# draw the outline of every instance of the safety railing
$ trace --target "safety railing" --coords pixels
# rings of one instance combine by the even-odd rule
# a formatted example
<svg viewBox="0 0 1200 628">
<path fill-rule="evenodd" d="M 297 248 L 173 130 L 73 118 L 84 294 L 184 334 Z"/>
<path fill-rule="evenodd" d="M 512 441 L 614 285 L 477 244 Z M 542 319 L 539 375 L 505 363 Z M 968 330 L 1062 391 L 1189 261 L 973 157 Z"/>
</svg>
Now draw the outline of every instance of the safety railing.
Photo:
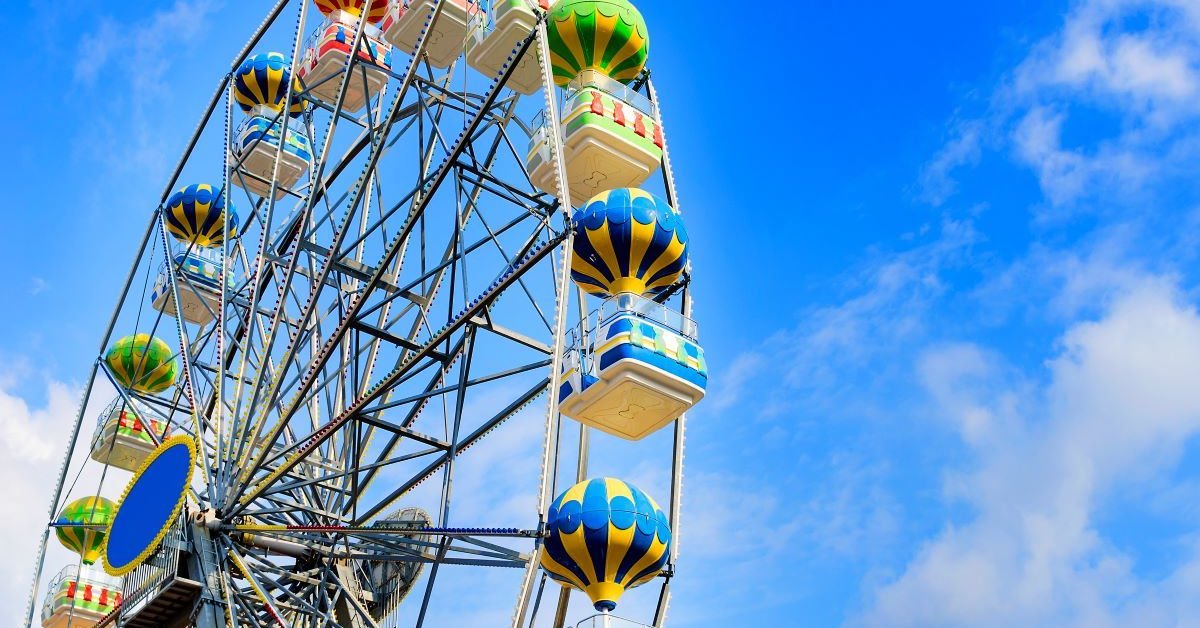
<svg viewBox="0 0 1200 628">
<path fill-rule="evenodd" d="M 109 576 L 96 567 L 85 567 L 81 570 L 78 564 L 70 564 L 58 572 L 50 581 L 41 614 L 43 622 L 64 606 L 74 606 L 82 610 L 88 606 L 92 606 L 93 613 L 97 610 L 104 612 L 119 603 L 121 598 L 116 594 L 121 588 L 121 579 Z M 99 590 L 103 590 L 105 599 L 102 603 L 98 601 L 101 595 Z M 97 588 L 96 593 L 86 592 L 89 586 Z M 96 599 L 83 600 L 85 594 Z M 76 623 L 83 623 L 84 619 L 78 618 Z"/>
<path fill-rule="evenodd" d="M 154 427 L 165 428 L 166 421 L 147 412 L 145 408 L 138 408 L 118 395 L 98 415 L 92 443 L 93 450 L 102 436 L 105 429 L 109 426 L 110 422 L 119 421 L 123 418 L 130 422 L 136 421 L 142 424 L 140 429 L 148 430 Z M 169 433 L 169 427 L 166 432 L 156 433 L 160 441 Z M 132 425 L 128 426 L 132 429 Z"/>
<path fill-rule="evenodd" d="M 149 600 L 165 585 L 178 575 L 180 555 L 185 547 L 183 535 L 184 516 L 180 515 L 172 526 L 155 552 L 139 566 L 124 577 L 122 613 L 124 615 L 137 610 Z"/>
<path fill-rule="evenodd" d="M 359 17 L 346 11 L 338 10 L 332 12 L 315 27 L 305 40 L 305 60 L 310 61 L 307 55 L 311 54 L 315 55 L 320 48 L 322 42 L 329 34 L 331 28 L 342 28 L 344 41 L 348 45 L 353 42 L 354 30 L 359 23 Z M 378 26 L 362 20 L 363 41 L 358 55 L 360 59 L 366 60 L 386 68 L 390 63 L 386 53 L 391 50 L 391 46 L 383 41 L 383 34 Z"/>
<path fill-rule="evenodd" d="M 569 83 L 566 89 L 568 99 L 584 89 L 592 89 L 601 91 L 646 115 L 652 119 L 657 119 L 657 111 L 653 102 L 646 96 L 618 81 L 597 70 L 584 70 Z"/>
<path fill-rule="evenodd" d="M 576 326 L 567 331 L 563 365 L 564 372 L 574 368 L 579 369 L 581 373 L 594 373 L 593 350 L 596 332 L 618 317 L 631 315 L 654 323 L 675 332 L 693 342 L 698 341 L 698 331 L 696 323 L 690 318 L 675 310 L 640 295 L 629 293 L 621 293 L 607 299 Z"/>
<path fill-rule="evenodd" d="M 193 284 L 201 288 L 207 288 L 214 291 L 220 291 L 219 279 L 222 263 L 220 249 L 211 249 L 193 246 L 189 250 L 182 246 L 173 247 L 173 252 L 171 260 L 162 262 L 159 268 L 159 277 L 167 277 L 173 269 L 178 275 L 185 276 Z M 230 288 L 234 287 L 234 281 L 231 276 L 226 279 Z"/>
<path fill-rule="evenodd" d="M 668 328 L 693 341 L 698 339 L 697 325 L 693 320 L 679 312 L 645 297 L 631 293 L 621 293 L 605 300 L 589 317 L 594 321 L 597 329 L 619 316 L 631 314 Z"/>
<path fill-rule="evenodd" d="M 575 625 L 575 628 L 651 628 L 649 624 L 645 624 L 607 614 L 598 614 L 587 618 Z"/>
</svg>

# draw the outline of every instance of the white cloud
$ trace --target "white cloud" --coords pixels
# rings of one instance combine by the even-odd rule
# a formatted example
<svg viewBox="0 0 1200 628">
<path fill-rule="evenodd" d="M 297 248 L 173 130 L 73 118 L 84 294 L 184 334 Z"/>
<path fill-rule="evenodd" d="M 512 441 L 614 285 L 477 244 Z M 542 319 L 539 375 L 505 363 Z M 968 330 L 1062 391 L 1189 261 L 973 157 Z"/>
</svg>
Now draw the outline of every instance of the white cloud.
<svg viewBox="0 0 1200 628">
<path fill-rule="evenodd" d="M 68 385 L 53 381 L 47 382 L 45 388 L 46 401 L 38 407 L 33 407 L 14 391 L 18 380 L 6 375 L 0 388 L 0 485 L 5 487 L 4 499 L 0 501 L 0 537 L 21 541 L 8 543 L 5 560 L 0 562 L 0 598 L 10 601 L 0 621 L 8 625 L 21 625 L 36 555 L 36 545 L 45 524 L 51 495 L 76 411 L 79 394 Z M 52 574 L 62 565 L 48 563 L 45 570 Z"/>
<path fill-rule="evenodd" d="M 1081 196 L 1099 180 L 1117 181 L 1126 186 L 1138 184 L 1144 177 L 1149 166 L 1146 162 L 1127 150 L 1103 148 L 1091 154 L 1064 147 L 1061 136 L 1065 115 L 1040 107 L 1034 107 L 1025 113 L 1017 123 L 1012 139 L 1017 156 L 1036 171 L 1042 189 L 1052 203 L 1063 204 Z"/>
<path fill-rule="evenodd" d="M 844 289 L 851 294 L 834 305 L 818 306 L 801 313 L 801 322 L 794 328 L 776 333 L 760 345 L 737 356 L 714 392 L 716 410 L 731 408 L 756 379 L 769 372 L 775 383 L 755 404 L 764 416 L 775 416 L 805 403 L 822 403 L 833 398 L 840 404 L 847 401 L 844 389 L 852 373 L 872 371 L 877 375 L 891 367 L 885 358 L 911 346 L 926 336 L 930 312 L 947 290 L 945 271 L 967 264 L 979 236 L 971 222 L 945 219 L 925 242 L 900 253 L 881 253 L 850 276 Z"/>
<path fill-rule="evenodd" d="M 0 598 L 10 602 L 0 614 L 0 624 L 23 625 L 37 550 L 49 513 L 50 502 L 77 413 L 81 392 L 77 386 L 50 379 L 39 379 L 24 359 L 13 361 L 16 366 L 0 373 L 0 485 L 5 487 L 4 499 L 0 501 L 0 538 L 17 540 L 4 546 L 9 550 L 0 566 Z M 60 502 L 64 503 L 85 496 L 99 494 L 115 501 L 132 474 L 116 469 L 105 470 L 89 460 L 89 447 L 96 419 L 115 393 L 107 383 L 99 382 L 93 389 L 82 423 Z M 45 585 L 64 566 L 77 564 L 80 557 L 59 544 L 52 533 L 49 538 L 35 610 L 39 613 L 45 594 Z"/>
<path fill-rule="evenodd" d="M 1138 557 L 1109 543 L 1094 514 L 1119 485 L 1135 492 L 1146 481 L 1173 469 L 1188 439 L 1200 431 L 1200 390 L 1193 377 L 1200 369 L 1200 316 L 1163 280 L 1150 277 L 1115 300 L 1107 314 L 1098 321 L 1077 323 L 1062 336 L 1059 354 L 1048 363 L 1050 380 L 1041 390 L 1026 390 L 997 357 L 966 344 L 932 349 L 923 360 L 924 381 L 936 405 L 957 426 L 976 455 L 977 467 L 946 478 L 946 497 L 969 505 L 976 515 L 965 523 L 951 524 L 921 548 L 900 576 L 876 590 L 871 609 L 858 620 L 865 625 L 976 626 L 1048 625 L 1065 626 L 1166 625 L 1200 621 L 1196 600 L 1200 559 L 1193 541 L 1178 539 L 1184 550 L 1174 571 L 1157 582 L 1138 575 L 1133 567 Z"/>
<path fill-rule="evenodd" d="M 983 135 L 986 131 L 985 127 L 978 119 L 953 122 L 951 136 L 947 142 L 922 169 L 919 180 L 920 197 L 936 207 L 942 204 L 957 191 L 957 185 L 952 175 L 955 170 L 963 166 L 978 163 L 982 152 Z"/>
<path fill-rule="evenodd" d="M 1193 1 L 1089 0 L 1075 4 L 1059 31 L 1034 44 L 1026 58 L 1016 66 L 987 99 L 986 111 L 976 119 L 962 119 L 958 113 L 950 123 L 950 140 L 927 163 L 921 174 L 922 199 L 938 206 L 956 192 L 954 169 L 979 160 L 979 137 L 995 138 L 997 146 L 1009 146 L 1015 161 L 1032 169 L 1056 214 L 1083 201 L 1138 197 L 1155 181 L 1194 174 L 1200 128 L 1200 12 Z M 1083 117 L 1112 121 L 1106 136 L 1077 143 L 1064 130 Z M 1105 203 L 1091 203 L 1082 208 L 1093 212 Z"/>
<path fill-rule="evenodd" d="M 1078 5 L 1068 16 L 1060 34 L 1042 43 L 1040 53 L 1031 57 L 1018 72 L 1023 88 L 1036 89 L 1050 85 L 1064 85 L 1086 89 L 1145 107 L 1159 107 L 1177 104 L 1195 94 L 1198 85 L 1196 26 L 1181 13 L 1194 8 L 1182 3 L 1168 2 L 1093 0 Z M 1148 15 L 1150 24 L 1144 29 L 1130 24 L 1123 19 L 1136 14 Z"/>
<path fill-rule="evenodd" d="M 91 113 L 96 121 L 91 132 L 80 138 L 77 147 L 88 152 L 89 159 L 101 161 L 116 170 L 146 173 L 161 172 L 167 160 L 167 136 L 161 133 L 161 112 L 177 104 L 170 97 L 169 71 L 208 28 L 210 16 L 222 7 L 222 2 L 202 0 L 176 0 L 170 7 L 153 13 L 139 23 L 118 26 L 109 18 L 99 18 L 95 30 L 80 37 L 74 76 L 78 87 L 86 91 L 96 87 L 98 77 L 105 76 L 103 87 L 110 98 L 110 110 L 101 114 Z"/>
<path fill-rule="evenodd" d="M 723 369 L 722 376 L 718 381 L 715 388 L 709 395 L 708 403 L 716 410 L 726 410 L 735 405 L 741 398 L 747 386 L 766 364 L 764 357 L 756 352 L 748 352 L 739 355 L 727 366 Z"/>
<path fill-rule="evenodd" d="M 96 30 L 91 33 L 84 34 L 79 41 L 79 49 L 74 70 L 75 80 L 90 86 L 94 83 L 100 72 L 108 62 L 114 50 L 119 48 L 124 44 L 125 39 L 117 25 L 113 20 L 105 18 L 99 21 Z"/>
</svg>

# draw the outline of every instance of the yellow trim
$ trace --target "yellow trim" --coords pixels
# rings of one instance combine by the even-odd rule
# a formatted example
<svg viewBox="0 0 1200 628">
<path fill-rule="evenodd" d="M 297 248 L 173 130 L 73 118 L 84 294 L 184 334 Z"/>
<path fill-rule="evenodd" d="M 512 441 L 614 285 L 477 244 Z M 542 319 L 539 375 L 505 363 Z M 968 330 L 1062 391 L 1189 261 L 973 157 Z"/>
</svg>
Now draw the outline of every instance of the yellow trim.
<svg viewBox="0 0 1200 628">
<path fill-rule="evenodd" d="M 609 222 L 606 218 L 596 229 L 585 229 L 587 239 L 591 244 L 594 250 L 615 277 L 619 281 L 620 265 L 616 252 L 613 247 L 610 233 Z"/>
<path fill-rule="evenodd" d="M 124 490 L 114 512 L 112 520 L 107 528 L 102 550 L 102 565 L 106 573 L 112 576 L 123 576 L 136 568 L 149 558 L 161 543 L 179 516 L 191 485 L 197 454 L 197 448 L 194 439 L 187 435 L 177 435 L 165 441 L 143 461 Z M 170 516 L 153 539 L 136 558 L 125 565 L 115 566 L 110 564 L 107 552 L 112 524 L 116 522 L 125 499 L 144 473 L 162 453 L 179 444 L 183 444 L 188 448 L 190 461 L 185 482 Z"/>
<path fill-rule="evenodd" d="M 231 561 L 238 570 L 241 571 L 252 591 L 267 608 L 273 619 L 281 626 L 286 626 L 283 621 L 278 611 L 272 603 L 257 581 L 252 575 L 248 567 L 238 554 L 232 549 L 228 549 L 227 554 Z"/>
<path fill-rule="evenodd" d="M 630 219 L 630 238 L 628 255 L 629 271 L 630 277 L 638 280 L 644 293 L 645 289 L 645 280 L 653 275 L 640 276 L 639 270 L 653 240 L 656 230 L 656 222 L 642 223 L 635 218 L 631 212 Z"/>
<path fill-rule="evenodd" d="M 668 545 L 660 542 L 657 536 L 657 531 L 656 529 L 651 545 L 641 559 L 638 561 L 628 570 L 626 578 L 630 578 L 661 559 L 668 549 Z M 662 571 L 661 569 L 651 574 L 646 576 L 639 580 L 626 581 L 626 588 L 633 588 L 649 581 Z"/>
<path fill-rule="evenodd" d="M 603 580 L 610 583 L 617 582 L 617 574 L 621 564 L 632 547 L 637 525 L 636 519 L 628 529 L 622 530 L 613 524 L 610 517 L 607 534 L 608 538 L 606 556 L 606 570 Z M 631 488 L 623 481 L 613 478 L 604 478 L 610 509 L 613 499 L 619 496 L 623 496 L 636 506 Z"/>
<path fill-rule="evenodd" d="M 231 529 L 235 531 L 247 531 L 270 532 L 287 532 L 291 530 L 285 525 L 253 524 L 241 524 L 232 526 Z"/>
<path fill-rule="evenodd" d="M 543 546 L 540 552 L 539 563 L 542 568 L 551 573 L 565 579 L 570 583 L 559 581 L 558 582 L 565 587 L 572 586 L 581 591 L 585 591 L 587 586 L 568 568 L 555 560 Z"/>
<path fill-rule="evenodd" d="M 677 232 L 673 237 L 671 242 L 650 267 L 644 275 L 647 279 L 652 278 L 663 269 L 672 264 L 677 262 L 683 255 L 686 245 L 679 237 Z M 678 272 L 673 274 L 671 284 L 682 274 L 682 267 Z"/>
</svg>

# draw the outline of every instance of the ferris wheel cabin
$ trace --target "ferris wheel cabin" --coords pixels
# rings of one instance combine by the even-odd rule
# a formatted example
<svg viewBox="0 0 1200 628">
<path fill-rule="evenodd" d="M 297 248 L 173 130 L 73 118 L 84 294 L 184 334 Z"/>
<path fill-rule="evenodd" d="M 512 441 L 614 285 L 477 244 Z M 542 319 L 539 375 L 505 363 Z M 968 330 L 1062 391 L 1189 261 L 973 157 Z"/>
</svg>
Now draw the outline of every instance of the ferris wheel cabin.
<svg viewBox="0 0 1200 628">
<path fill-rule="evenodd" d="M 231 178 L 233 183 L 259 196 L 266 197 L 270 192 L 272 178 L 276 170 L 276 155 L 279 159 L 275 198 L 280 198 L 304 176 L 312 161 L 312 147 L 307 135 L 294 129 L 300 122 L 293 121 L 289 123 L 285 141 L 280 148 L 280 137 L 283 123 L 278 114 L 260 105 L 252 116 L 243 121 L 234 133 L 231 149 L 233 160 L 240 162 L 239 173 Z"/>
<path fill-rule="evenodd" d="M 341 84 L 342 74 L 349 62 L 358 19 L 354 14 L 339 10 L 331 13 L 311 37 L 298 72 L 309 93 L 331 105 L 336 101 Z M 354 69 L 354 75 L 346 86 L 343 108 L 348 111 L 359 111 L 383 91 L 387 83 L 392 62 L 392 47 L 383 40 L 378 27 L 365 22 L 361 25 L 364 31 L 357 57 L 360 62 Z"/>
<path fill-rule="evenodd" d="M 587 425 L 625 439 L 638 440 L 673 421 L 702 399 L 706 390 L 708 374 L 703 352 L 696 339 L 696 325 L 690 319 L 651 300 L 631 293 L 622 293 L 606 300 L 590 318 L 598 326 L 588 334 L 576 329 L 568 354 L 564 356 L 564 373 L 559 395 L 561 413 Z"/>
<path fill-rule="evenodd" d="M 444 0 L 441 12 L 428 35 L 425 50 L 429 63 L 435 67 L 444 68 L 449 66 L 462 52 L 469 22 L 480 10 L 477 4 L 470 0 Z M 420 35 L 428 19 L 432 16 L 436 0 L 398 0 L 392 2 L 382 23 L 383 36 L 387 42 L 409 54 L 415 52 Z"/>
<path fill-rule="evenodd" d="M 129 471 L 135 471 L 152 451 L 156 448 L 156 442 L 161 442 L 170 436 L 171 432 L 168 426 L 163 422 L 151 417 L 144 418 L 130 408 L 124 400 L 117 398 L 100 414 L 91 448 L 90 457 L 99 463 L 106 464 Z"/>
<path fill-rule="evenodd" d="M 478 11 L 472 19 L 469 35 L 466 42 L 466 60 L 470 66 L 489 78 L 498 78 L 504 63 L 514 55 L 517 47 L 535 28 L 538 17 L 528 0 L 495 0 L 489 12 Z M 508 80 L 508 86 L 521 94 L 532 95 L 542 87 L 542 75 L 534 44 L 524 55 Z M 548 1 L 543 0 L 538 4 L 543 11 L 549 9 Z"/>
<path fill-rule="evenodd" d="M 174 283 L 171 278 L 171 267 L 164 263 L 151 293 L 152 306 L 165 314 L 178 317 L 181 313 L 183 320 L 198 324 L 205 324 L 213 320 L 220 305 L 220 293 L 221 253 L 219 249 L 194 247 L 191 251 L 177 249 L 170 262 L 176 271 Z M 176 287 L 181 307 L 176 308 L 172 287 Z"/>
<path fill-rule="evenodd" d="M 571 200 L 581 202 L 607 190 L 625 187 L 637 187 L 647 180 L 661 165 L 664 144 L 662 132 L 657 123 L 654 105 L 641 94 L 598 71 L 586 70 L 578 75 L 570 84 L 561 122 L 565 165 Z M 533 135 L 526 161 L 533 183 L 542 190 L 554 194 L 556 189 L 549 126 L 543 125 Z"/>
<path fill-rule="evenodd" d="M 65 567 L 52 579 L 42 609 L 42 628 L 90 628 L 117 608 L 121 602 L 121 587 L 120 580 L 109 576 L 97 567 L 72 565 Z"/>
<path fill-rule="evenodd" d="M 372 561 L 368 559 L 366 563 L 368 579 L 367 586 L 372 593 L 368 608 L 379 622 L 392 615 L 410 592 L 423 571 L 425 563 L 421 560 L 403 561 L 388 560 Z M 376 528 L 422 529 L 433 525 L 433 520 L 426 511 L 418 507 L 405 507 L 372 524 Z M 429 558 L 434 552 L 437 544 L 430 535 L 424 534 L 403 535 L 401 545 L 416 558 Z"/>
</svg>

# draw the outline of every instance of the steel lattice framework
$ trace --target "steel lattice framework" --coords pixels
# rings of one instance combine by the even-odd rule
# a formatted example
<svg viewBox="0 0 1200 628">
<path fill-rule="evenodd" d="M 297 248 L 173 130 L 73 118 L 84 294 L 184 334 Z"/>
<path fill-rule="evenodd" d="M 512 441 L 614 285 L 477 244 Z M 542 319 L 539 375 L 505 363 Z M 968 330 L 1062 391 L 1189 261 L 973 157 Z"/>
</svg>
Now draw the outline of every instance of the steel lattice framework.
<svg viewBox="0 0 1200 628">
<path fill-rule="evenodd" d="M 108 381 L 129 406 L 149 409 L 198 441 L 200 465 L 184 517 L 158 554 L 200 587 L 184 616 L 195 626 L 390 626 L 391 608 L 404 596 L 371 591 L 371 570 L 426 565 L 406 604 L 420 605 L 415 624 L 424 625 L 440 566 L 449 564 L 524 569 L 511 626 L 533 625 L 546 583 L 536 567 L 541 525 L 553 492 L 574 478 L 558 478 L 560 450 L 573 448 L 579 477 L 587 467 L 587 429 L 576 444 L 562 443 L 556 391 L 567 330 L 587 324 L 583 294 L 569 281 L 570 207 L 562 159 L 558 93 L 551 78 L 545 20 L 518 45 L 509 64 L 492 80 L 465 81 L 462 62 L 440 71 L 421 59 L 427 32 L 422 31 L 417 53 L 392 65 L 387 91 L 358 113 L 343 107 L 348 86 L 376 67 L 359 56 L 351 56 L 334 101 L 321 100 L 308 84 L 289 98 L 310 101 L 310 111 L 293 120 L 281 114 L 275 122 L 301 130 L 313 139 L 314 158 L 305 184 L 285 190 L 274 179 L 265 198 L 244 192 L 246 172 L 227 150 L 222 194 L 241 214 L 239 238 L 224 242 L 220 282 L 225 288 L 209 324 L 193 325 L 150 308 L 145 292 L 158 267 L 169 273 L 175 302 L 190 285 L 171 253 L 163 206 L 208 137 L 230 145 L 235 109 L 230 76 L 269 34 L 282 40 L 293 15 L 291 59 L 299 59 L 312 24 L 321 17 L 305 0 L 279 0 L 223 75 L 159 201 L 100 347 L 133 330 L 178 340 L 179 384 L 166 393 L 149 396 L 120 387 L 101 358 L 94 363 L 49 511 L 52 522 L 80 471 L 70 462 L 81 441 L 87 447 L 85 415 L 97 381 Z M 538 401 L 545 406 L 540 478 L 527 479 L 539 499 L 524 528 L 451 528 L 455 465 L 476 444 Z M 532 112 L 541 112 L 552 132 L 560 193 L 549 195 L 534 188 L 524 165 Z M 380 525 L 423 482 L 439 483 L 440 499 L 421 535 L 408 522 Z M 163 592 L 141 568 L 125 579 L 125 603 L 104 622 L 123 626 L 131 613 Z M 506 86 L 514 67 L 525 55 L 537 56 L 546 86 L 541 96 L 523 98 Z M 678 526 L 684 421 L 672 428 L 670 516 Z M 691 314 L 686 280 L 657 298 Z M 674 555 L 659 592 L 654 626 L 665 622 Z M 42 541 L 28 616 L 34 622 L 49 528 Z M 678 206 L 667 153 L 662 180 L 668 202 Z M 656 101 L 647 71 L 632 86 Z M 554 622 L 561 626 L 567 603 L 563 590 Z M 351 46 L 364 46 L 361 27 Z M 438 0 L 428 25 L 444 7 Z"/>
</svg>

